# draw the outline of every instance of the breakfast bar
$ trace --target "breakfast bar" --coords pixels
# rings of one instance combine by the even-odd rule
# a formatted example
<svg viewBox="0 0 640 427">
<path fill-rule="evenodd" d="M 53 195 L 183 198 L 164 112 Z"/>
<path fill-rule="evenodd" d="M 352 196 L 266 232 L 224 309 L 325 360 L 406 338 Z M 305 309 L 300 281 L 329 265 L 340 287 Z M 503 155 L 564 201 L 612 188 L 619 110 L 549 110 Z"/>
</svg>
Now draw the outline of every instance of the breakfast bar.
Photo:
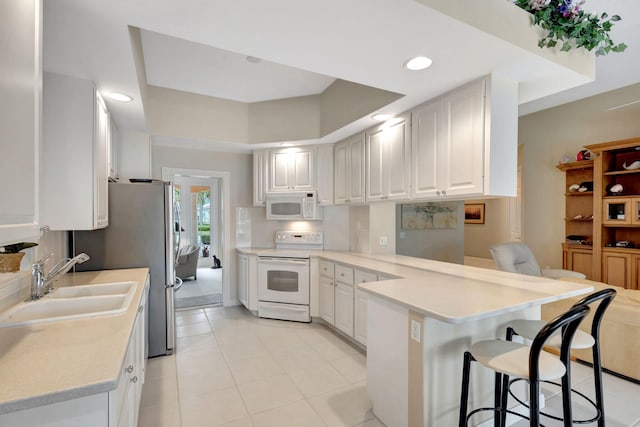
<svg viewBox="0 0 640 427">
<path fill-rule="evenodd" d="M 360 284 L 358 288 L 368 294 L 368 312 L 367 375 L 369 397 L 373 400 L 373 412 L 387 427 L 418 426 L 457 426 L 464 351 L 476 341 L 504 337 L 504 323 L 516 318 L 539 319 L 542 304 L 584 294 L 594 290 L 589 285 L 495 271 L 435 263 L 432 270 L 424 270 L 412 277 Z M 488 370 L 476 369 L 472 372 L 470 407 L 492 406 L 494 374 Z M 446 270 L 438 267 L 447 265 Z"/>
</svg>

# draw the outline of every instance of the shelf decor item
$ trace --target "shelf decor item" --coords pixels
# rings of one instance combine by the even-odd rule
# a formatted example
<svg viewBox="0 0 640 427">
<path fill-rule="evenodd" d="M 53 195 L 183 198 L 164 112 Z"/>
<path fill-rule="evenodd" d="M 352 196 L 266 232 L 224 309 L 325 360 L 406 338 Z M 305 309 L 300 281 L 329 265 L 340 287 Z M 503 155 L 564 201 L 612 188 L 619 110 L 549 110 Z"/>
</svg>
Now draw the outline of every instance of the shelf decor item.
<svg viewBox="0 0 640 427">
<path fill-rule="evenodd" d="M 622 20 L 618 14 L 610 16 L 606 13 L 598 14 L 586 12 L 582 8 L 584 1 L 575 2 L 571 0 L 513 0 L 515 4 L 533 15 L 533 22 L 548 32 L 538 43 L 538 47 L 543 47 L 553 48 L 561 43 L 561 51 L 568 51 L 575 47 L 583 47 L 589 51 L 595 50 L 596 56 L 606 55 L 611 52 L 623 52 L 628 46 L 624 43 L 615 44 L 609 34 L 614 22 Z"/>
<path fill-rule="evenodd" d="M 3 246 L 0 252 L 0 273 L 7 273 L 19 271 L 21 261 L 25 254 L 22 250 L 32 247 L 37 246 L 37 243 L 29 242 L 22 242 Z"/>
</svg>

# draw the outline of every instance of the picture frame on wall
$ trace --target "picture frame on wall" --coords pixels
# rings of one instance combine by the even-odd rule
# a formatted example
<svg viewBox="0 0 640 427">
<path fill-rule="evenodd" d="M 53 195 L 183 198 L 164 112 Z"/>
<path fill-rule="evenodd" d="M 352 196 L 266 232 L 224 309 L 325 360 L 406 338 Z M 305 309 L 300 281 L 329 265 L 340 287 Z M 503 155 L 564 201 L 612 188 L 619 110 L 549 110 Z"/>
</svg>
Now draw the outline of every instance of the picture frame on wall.
<svg viewBox="0 0 640 427">
<path fill-rule="evenodd" d="M 470 203 L 464 205 L 465 220 L 464 221 L 465 224 L 485 224 L 485 203 Z"/>
</svg>

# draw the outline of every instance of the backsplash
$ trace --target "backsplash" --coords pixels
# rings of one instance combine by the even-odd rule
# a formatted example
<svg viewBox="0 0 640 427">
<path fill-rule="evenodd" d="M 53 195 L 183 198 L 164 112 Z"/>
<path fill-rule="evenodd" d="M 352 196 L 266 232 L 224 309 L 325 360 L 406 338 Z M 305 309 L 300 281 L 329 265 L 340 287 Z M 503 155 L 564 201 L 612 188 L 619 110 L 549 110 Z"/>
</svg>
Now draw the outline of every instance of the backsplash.
<svg viewBox="0 0 640 427">
<path fill-rule="evenodd" d="M 26 299 L 30 293 L 31 264 L 36 260 L 48 254 L 54 254 L 45 267 L 48 269 L 61 259 L 67 256 L 67 233 L 63 231 L 50 231 L 45 233 L 38 242 L 38 246 L 31 249 L 25 250 L 25 256 L 21 263 L 21 270 L 17 273 L 10 273 L 0 274 L 0 311 Z"/>
</svg>

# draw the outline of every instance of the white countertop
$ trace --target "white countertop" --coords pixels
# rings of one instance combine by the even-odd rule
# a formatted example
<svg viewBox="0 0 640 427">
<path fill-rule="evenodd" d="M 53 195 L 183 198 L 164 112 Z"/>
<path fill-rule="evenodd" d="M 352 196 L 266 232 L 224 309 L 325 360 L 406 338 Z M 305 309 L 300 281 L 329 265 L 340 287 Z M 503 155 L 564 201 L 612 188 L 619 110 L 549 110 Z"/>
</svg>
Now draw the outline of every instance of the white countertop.
<svg viewBox="0 0 640 427">
<path fill-rule="evenodd" d="M 44 323 L 28 326 L 11 327 L 0 329 L 0 414 L 21 410 L 116 389 L 139 304 L 148 272 L 147 268 L 88 272 L 68 274 L 55 283 L 55 287 L 128 281 L 138 282 L 138 286 L 129 308 L 121 314 L 82 319 Z"/>
<path fill-rule="evenodd" d="M 490 317 L 594 291 L 593 287 L 587 284 L 573 283 L 540 277 L 529 276 L 394 254 L 366 254 L 323 250 L 325 251 L 299 251 L 313 257 L 317 257 L 334 262 L 346 264 L 400 278 L 376 282 L 372 282 L 358 285 L 359 289 L 376 296 L 401 305 L 424 315 L 449 323 L 462 323 Z M 278 250 L 270 248 L 238 248 L 239 252 L 252 255 L 278 255 Z"/>
</svg>

